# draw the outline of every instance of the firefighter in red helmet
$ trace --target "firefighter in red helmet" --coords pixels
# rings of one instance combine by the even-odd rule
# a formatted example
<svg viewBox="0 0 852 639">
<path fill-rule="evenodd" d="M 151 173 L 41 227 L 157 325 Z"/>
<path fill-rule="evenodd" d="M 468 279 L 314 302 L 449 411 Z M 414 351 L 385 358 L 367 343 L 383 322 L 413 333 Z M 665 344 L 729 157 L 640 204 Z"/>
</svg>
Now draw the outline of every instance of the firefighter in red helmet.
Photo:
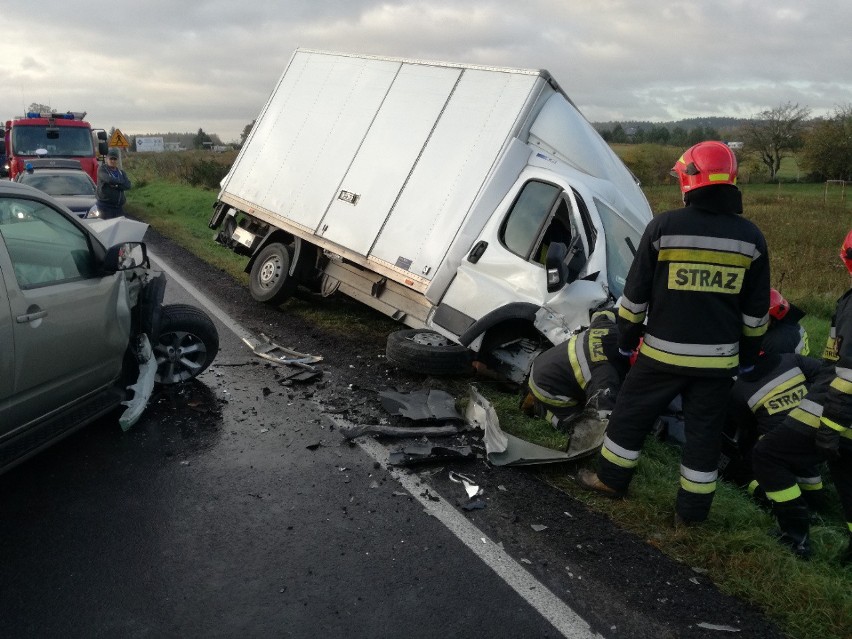
<svg viewBox="0 0 852 639">
<path fill-rule="evenodd" d="M 800 322 L 806 313 L 790 302 L 776 289 L 772 288 L 770 292 L 770 304 L 769 309 L 770 323 L 762 342 L 762 347 L 765 352 L 777 354 L 786 353 L 795 353 L 801 355 L 810 355 L 810 350 L 807 332 Z"/>
<path fill-rule="evenodd" d="M 782 425 L 767 435 L 756 444 L 752 456 L 755 476 L 771 501 L 781 532 L 778 540 L 804 559 L 810 555 L 808 506 L 796 481 L 796 468 L 827 461 L 833 481 L 839 494 L 850 538 L 850 542 L 841 558 L 843 563 L 852 563 L 852 287 L 837 302 L 826 347 L 823 354 L 824 364 L 817 380 L 799 404 L 785 419 Z M 840 257 L 852 277 L 852 230 L 841 245 Z"/>
<path fill-rule="evenodd" d="M 769 320 L 769 264 L 766 242 L 758 227 L 742 216 L 742 196 L 736 185 L 737 163 L 734 153 L 723 142 L 707 141 L 689 148 L 672 167 L 682 192 L 684 207 L 657 215 L 645 229 L 629 272 L 618 311 L 619 349 L 627 357 L 643 337 L 638 357 L 619 393 L 597 461 L 597 472 L 583 468 L 576 478 L 580 486 L 612 497 L 625 494 L 639 461 L 644 440 L 658 418 L 677 395 L 682 395 L 685 435 L 681 460 L 680 485 L 675 506 L 675 522 L 696 523 L 707 518 L 715 491 L 727 399 L 733 376 L 753 370 Z"/>
</svg>

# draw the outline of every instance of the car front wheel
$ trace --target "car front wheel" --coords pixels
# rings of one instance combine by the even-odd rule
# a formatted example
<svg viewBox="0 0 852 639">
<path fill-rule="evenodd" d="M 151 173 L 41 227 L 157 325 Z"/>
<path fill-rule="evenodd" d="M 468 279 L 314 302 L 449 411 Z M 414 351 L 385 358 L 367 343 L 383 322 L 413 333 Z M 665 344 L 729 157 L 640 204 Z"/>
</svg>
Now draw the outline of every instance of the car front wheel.
<svg viewBox="0 0 852 639">
<path fill-rule="evenodd" d="M 159 340 L 152 346 L 157 363 L 156 382 L 167 385 L 174 384 L 195 378 L 210 365 L 218 352 L 219 340 L 217 329 L 206 313 L 193 306 L 181 304 L 163 305 Z"/>
</svg>

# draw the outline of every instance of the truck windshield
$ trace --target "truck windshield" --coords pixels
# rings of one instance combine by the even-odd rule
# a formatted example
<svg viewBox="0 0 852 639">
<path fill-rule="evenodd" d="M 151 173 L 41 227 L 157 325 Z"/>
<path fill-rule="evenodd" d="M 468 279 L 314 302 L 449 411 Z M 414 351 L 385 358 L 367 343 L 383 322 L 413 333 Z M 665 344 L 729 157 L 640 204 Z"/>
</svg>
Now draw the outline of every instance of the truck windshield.
<svg viewBox="0 0 852 639">
<path fill-rule="evenodd" d="M 622 295 L 628 272 L 631 265 L 642 234 L 632 226 L 613 208 L 595 197 L 594 201 L 599 213 L 605 232 L 608 285 L 611 293 L 616 299 Z"/>
<path fill-rule="evenodd" d="M 16 155 L 36 155 L 36 150 L 41 149 L 47 150 L 49 156 L 76 157 L 94 157 L 94 150 L 91 129 L 83 127 L 55 127 L 56 134 L 49 138 L 47 134 L 48 126 L 17 126 L 12 129 L 12 148 Z"/>
</svg>

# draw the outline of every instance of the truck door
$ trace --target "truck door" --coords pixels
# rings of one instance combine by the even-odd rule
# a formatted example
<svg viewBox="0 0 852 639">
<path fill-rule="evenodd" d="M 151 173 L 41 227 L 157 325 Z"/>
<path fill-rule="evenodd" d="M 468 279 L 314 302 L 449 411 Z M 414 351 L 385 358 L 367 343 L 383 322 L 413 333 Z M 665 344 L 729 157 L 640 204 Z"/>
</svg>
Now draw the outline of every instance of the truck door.
<svg viewBox="0 0 852 639">
<path fill-rule="evenodd" d="M 564 291 L 548 292 L 545 264 L 548 245 L 553 242 L 561 242 L 570 248 L 566 263 L 569 283 L 590 275 L 587 271 L 587 260 L 595 246 L 596 232 L 583 202 L 569 186 L 527 177 L 518 182 L 485 227 L 466 258 L 462 262 L 435 315 L 434 322 L 457 336 L 463 335 L 466 329 L 496 310 L 511 304 L 529 304 L 532 309 L 556 300 Z M 441 324 L 446 317 L 452 323 Z"/>
<path fill-rule="evenodd" d="M 11 379 L 8 413 L 0 431 L 30 422 L 110 384 L 119 374 L 130 331 L 130 316 L 123 274 L 102 275 L 98 270 L 90 234 L 64 214 L 43 202 L 22 197 L 0 197 L 0 268 L 7 295 L 4 300 L 11 318 L 6 325 L 0 324 L 0 337 L 13 343 L 14 361 L 10 364 L 4 355 L 0 359 L 11 375 L 2 374 L 6 393 Z"/>
</svg>

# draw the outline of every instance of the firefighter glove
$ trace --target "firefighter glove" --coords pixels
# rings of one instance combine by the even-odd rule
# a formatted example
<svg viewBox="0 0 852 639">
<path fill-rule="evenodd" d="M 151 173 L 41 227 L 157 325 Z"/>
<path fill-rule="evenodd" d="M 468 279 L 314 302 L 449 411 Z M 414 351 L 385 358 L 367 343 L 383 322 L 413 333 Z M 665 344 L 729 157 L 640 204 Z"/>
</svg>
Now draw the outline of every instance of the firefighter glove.
<svg viewBox="0 0 852 639">
<path fill-rule="evenodd" d="M 840 456 L 840 432 L 823 423 L 821 423 L 817 431 L 815 442 L 816 450 L 828 461 L 836 461 Z"/>
</svg>

